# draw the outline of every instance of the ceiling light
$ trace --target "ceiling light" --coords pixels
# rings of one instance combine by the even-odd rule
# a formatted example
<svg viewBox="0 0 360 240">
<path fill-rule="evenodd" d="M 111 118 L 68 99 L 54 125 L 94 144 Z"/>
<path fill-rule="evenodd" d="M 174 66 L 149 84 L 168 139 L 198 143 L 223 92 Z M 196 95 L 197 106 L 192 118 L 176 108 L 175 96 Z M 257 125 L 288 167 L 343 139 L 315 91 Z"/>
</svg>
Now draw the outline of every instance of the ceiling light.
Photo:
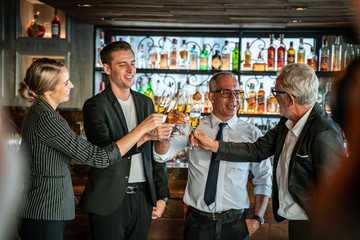
<svg viewBox="0 0 360 240">
<path fill-rule="evenodd" d="M 299 23 L 302 21 L 297 19 L 293 19 L 288 21 L 290 23 Z"/>
<path fill-rule="evenodd" d="M 89 4 L 77 4 L 78 7 L 93 7 L 93 5 Z"/>
<path fill-rule="evenodd" d="M 293 7 L 292 10 L 298 11 L 302 11 L 308 9 L 305 7 Z"/>
</svg>

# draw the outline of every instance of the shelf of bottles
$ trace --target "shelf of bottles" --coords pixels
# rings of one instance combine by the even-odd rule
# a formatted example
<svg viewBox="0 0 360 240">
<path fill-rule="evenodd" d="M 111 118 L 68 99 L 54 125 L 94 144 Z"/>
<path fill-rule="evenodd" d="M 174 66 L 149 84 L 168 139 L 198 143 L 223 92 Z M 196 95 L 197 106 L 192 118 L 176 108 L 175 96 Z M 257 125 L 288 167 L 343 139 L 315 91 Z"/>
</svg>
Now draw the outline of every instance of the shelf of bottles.
<svg viewBox="0 0 360 240">
<path fill-rule="evenodd" d="M 20 37 L 48 38 L 53 38 L 62 39 L 66 38 L 66 17 L 65 13 L 47 5 L 39 1 L 33 0 L 19 0 L 19 26 L 17 36 Z"/>
<path fill-rule="evenodd" d="M 240 87 L 245 93 L 241 100 L 238 115 L 242 117 L 267 118 L 279 118 L 279 109 L 275 99 L 271 94 L 271 88 L 274 87 L 278 70 L 286 64 L 294 62 L 308 64 L 316 73 L 320 77 L 333 77 L 333 72 L 343 70 L 356 55 L 358 48 L 348 44 L 345 51 L 341 37 L 330 36 L 336 41 L 329 46 L 327 36 L 323 36 L 322 44 L 316 43 L 316 39 L 307 37 L 285 38 L 283 34 L 269 34 L 268 38 L 205 37 L 127 36 L 112 36 L 111 41 L 123 40 L 130 43 L 135 54 L 137 71 L 136 82 L 132 88 L 136 91 L 147 90 L 150 86 L 154 95 L 159 96 L 164 89 L 170 89 L 176 92 L 180 88 L 186 89 L 193 95 L 199 92 L 203 101 L 208 90 L 207 83 L 213 74 L 220 71 L 232 71 L 237 77 L 240 83 Z M 96 44 L 98 54 L 104 45 L 104 33 L 98 28 L 96 33 L 99 40 Z M 324 86 L 319 88 L 319 98 L 318 102 L 324 106 L 325 96 L 328 91 L 322 88 L 330 88 L 327 81 Z M 103 89 L 104 85 L 102 77 L 95 77 L 95 94 Z M 100 74 L 103 69 L 97 53 L 95 60 L 96 74 Z M 319 49 L 318 53 L 314 49 Z"/>
</svg>

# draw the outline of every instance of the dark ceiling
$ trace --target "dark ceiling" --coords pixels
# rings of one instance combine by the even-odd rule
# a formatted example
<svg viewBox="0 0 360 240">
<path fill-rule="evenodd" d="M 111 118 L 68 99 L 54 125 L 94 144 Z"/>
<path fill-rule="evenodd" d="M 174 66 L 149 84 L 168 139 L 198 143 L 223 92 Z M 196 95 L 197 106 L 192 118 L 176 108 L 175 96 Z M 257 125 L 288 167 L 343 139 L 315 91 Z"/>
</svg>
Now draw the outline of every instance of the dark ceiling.
<svg viewBox="0 0 360 240">
<path fill-rule="evenodd" d="M 40 0 L 40 1 L 63 11 L 67 14 L 90 24 L 125 27 L 148 27 L 181 28 L 277 28 L 281 29 L 286 28 L 309 27 L 350 27 L 352 20 L 352 11 L 346 0 L 215 0 L 119 0 Z M 85 7 L 87 3 L 90 7 Z M 302 8 L 304 10 L 296 10 Z"/>
</svg>

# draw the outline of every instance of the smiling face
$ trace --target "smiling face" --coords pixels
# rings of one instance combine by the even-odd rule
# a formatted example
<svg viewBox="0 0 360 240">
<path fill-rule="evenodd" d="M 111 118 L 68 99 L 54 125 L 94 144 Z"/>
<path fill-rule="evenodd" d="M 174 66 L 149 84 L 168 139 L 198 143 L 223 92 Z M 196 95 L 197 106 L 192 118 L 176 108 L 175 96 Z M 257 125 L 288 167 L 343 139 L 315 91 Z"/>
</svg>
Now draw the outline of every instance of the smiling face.
<svg viewBox="0 0 360 240">
<path fill-rule="evenodd" d="M 237 110 L 239 106 L 240 100 L 236 98 L 234 94 L 232 94 L 230 98 L 226 98 L 222 97 L 220 92 L 216 93 L 210 93 L 210 99 L 213 105 L 213 112 L 217 118 L 218 117 L 221 120 L 225 122 L 232 118 L 237 112 Z M 211 89 L 214 91 L 220 90 L 224 89 L 239 90 L 239 84 L 237 80 L 231 77 L 223 77 L 218 80 L 218 83 L 216 89 Z"/>
<path fill-rule="evenodd" d="M 111 65 L 104 64 L 104 70 L 109 76 L 110 81 L 112 85 L 120 89 L 130 89 L 134 82 L 136 72 L 135 63 L 135 59 L 133 54 L 131 50 L 118 50 L 120 51 L 115 51 L 111 53 L 112 58 Z"/>
<path fill-rule="evenodd" d="M 44 93 L 45 97 L 45 99 L 55 110 L 57 106 L 57 105 L 61 103 L 66 102 L 69 100 L 70 90 L 74 87 L 69 78 L 69 73 L 66 67 L 62 67 L 58 75 L 58 81 L 53 91 L 49 90 Z"/>
</svg>

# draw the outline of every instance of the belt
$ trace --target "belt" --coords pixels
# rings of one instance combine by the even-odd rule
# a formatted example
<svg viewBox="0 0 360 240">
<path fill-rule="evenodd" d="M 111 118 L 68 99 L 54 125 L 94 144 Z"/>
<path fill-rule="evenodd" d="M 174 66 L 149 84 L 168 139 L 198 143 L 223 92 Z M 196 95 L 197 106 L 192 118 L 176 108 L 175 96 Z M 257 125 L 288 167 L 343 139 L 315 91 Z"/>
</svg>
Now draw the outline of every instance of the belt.
<svg viewBox="0 0 360 240">
<path fill-rule="evenodd" d="M 220 212 L 216 212 L 212 213 L 206 212 L 201 211 L 190 206 L 189 205 L 189 210 L 199 215 L 207 218 L 213 220 L 224 220 L 229 219 L 235 217 L 241 216 L 241 215 L 244 211 L 244 209 L 231 209 L 226 211 Z"/>
<path fill-rule="evenodd" d="M 145 190 L 145 183 L 143 182 L 141 183 L 129 183 L 126 189 L 126 193 L 129 194 L 134 194 Z"/>
</svg>

